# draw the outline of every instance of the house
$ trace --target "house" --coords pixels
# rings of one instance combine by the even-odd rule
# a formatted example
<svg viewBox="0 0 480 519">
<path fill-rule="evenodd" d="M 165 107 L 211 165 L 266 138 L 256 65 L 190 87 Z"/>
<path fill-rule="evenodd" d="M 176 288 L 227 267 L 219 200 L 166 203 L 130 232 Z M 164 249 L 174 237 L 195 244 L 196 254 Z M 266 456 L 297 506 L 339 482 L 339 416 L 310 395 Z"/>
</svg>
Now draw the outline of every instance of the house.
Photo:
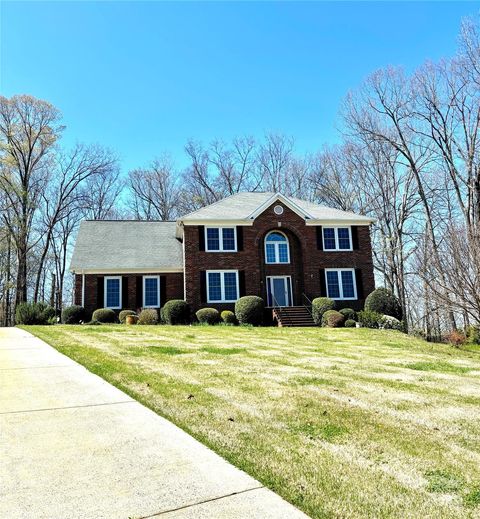
<svg viewBox="0 0 480 519">
<path fill-rule="evenodd" d="M 89 312 L 102 307 L 122 309 L 159 308 L 170 299 L 185 299 L 194 311 L 206 306 L 222 309 L 233 309 L 235 301 L 243 295 L 257 295 L 263 298 L 267 306 L 277 308 L 302 307 L 315 297 L 328 296 L 338 301 L 340 307 L 362 308 L 365 298 L 374 288 L 374 280 L 370 233 L 371 218 L 323 206 L 277 193 L 252 192 L 236 194 L 179 218 L 176 222 L 150 221 L 83 221 L 80 227 L 70 267 L 75 276 L 75 304 L 82 305 Z"/>
</svg>

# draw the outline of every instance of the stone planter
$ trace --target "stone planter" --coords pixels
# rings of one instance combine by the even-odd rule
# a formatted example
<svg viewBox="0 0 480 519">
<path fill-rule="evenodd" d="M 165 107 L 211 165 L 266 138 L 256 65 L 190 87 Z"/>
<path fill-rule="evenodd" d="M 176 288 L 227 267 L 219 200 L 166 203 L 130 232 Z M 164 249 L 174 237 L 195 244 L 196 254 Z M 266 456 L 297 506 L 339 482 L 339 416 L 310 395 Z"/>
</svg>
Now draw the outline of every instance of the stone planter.
<svg viewBox="0 0 480 519">
<path fill-rule="evenodd" d="M 137 324 L 138 318 L 138 316 L 136 315 L 127 315 L 125 321 L 127 325 L 133 325 Z"/>
</svg>

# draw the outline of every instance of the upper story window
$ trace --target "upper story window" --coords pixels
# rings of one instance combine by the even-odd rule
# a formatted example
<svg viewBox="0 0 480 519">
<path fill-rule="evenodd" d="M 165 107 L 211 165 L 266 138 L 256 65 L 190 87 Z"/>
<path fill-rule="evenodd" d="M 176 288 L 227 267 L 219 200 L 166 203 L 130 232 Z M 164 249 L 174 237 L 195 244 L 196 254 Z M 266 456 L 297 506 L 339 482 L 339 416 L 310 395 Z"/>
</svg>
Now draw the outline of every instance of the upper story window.
<svg viewBox="0 0 480 519">
<path fill-rule="evenodd" d="M 287 237 L 283 233 L 276 231 L 272 231 L 265 237 L 265 255 L 267 264 L 284 263 L 290 263 L 289 243 Z"/>
<path fill-rule="evenodd" d="M 237 302 L 239 291 L 239 282 L 238 271 L 230 270 L 232 271 L 207 271 L 207 303 L 218 302 Z"/>
<path fill-rule="evenodd" d="M 236 252 L 237 248 L 236 231 L 236 227 L 205 227 L 206 239 L 206 250 L 210 252 Z"/>
<path fill-rule="evenodd" d="M 143 276 L 143 308 L 156 308 L 160 307 L 160 283 L 159 276 Z"/>
<path fill-rule="evenodd" d="M 351 300 L 357 299 L 356 281 L 354 269 L 325 269 L 327 296 L 332 299 Z"/>
<path fill-rule="evenodd" d="M 104 307 L 114 309 L 120 309 L 122 305 L 121 296 L 121 276 L 106 276 L 104 279 Z"/>
<path fill-rule="evenodd" d="M 324 250 L 329 251 L 352 251 L 352 246 L 351 227 L 323 227 L 323 246 Z"/>
</svg>

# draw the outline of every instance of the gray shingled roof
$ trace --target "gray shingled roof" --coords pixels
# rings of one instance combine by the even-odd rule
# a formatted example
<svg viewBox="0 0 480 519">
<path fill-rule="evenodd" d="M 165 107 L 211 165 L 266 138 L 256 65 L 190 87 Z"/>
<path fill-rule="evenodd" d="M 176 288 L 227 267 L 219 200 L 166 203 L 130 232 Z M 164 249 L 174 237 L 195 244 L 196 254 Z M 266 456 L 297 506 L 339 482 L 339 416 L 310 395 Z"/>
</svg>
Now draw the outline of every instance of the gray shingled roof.
<svg viewBox="0 0 480 519">
<path fill-rule="evenodd" d="M 130 269 L 132 270 L 158 272 L 162 270 L 183 269 L 183 259 L 182 244 L 175 238 L 176 222 L 126 221 L 86 221 L 81 222 L 70 266 L 70 270 L 78 272 L 82 270 L 119 272 Z"/>
<path fill-rule="evenodd" d="M 203 219 L 208 220 L 239 220 L 248 218 L 253 212 L 271 199 L 276 194 L 271 192 L 245 192 L 233 195 L 215 203 L 183 216 L 181 219 L 183 221 Z M 364 221 L 368 223 L 372 221 L 372 218 L 320 205 L 310 202 L 292 197 L 285 197 L 314 219 L 323 220 L 355 220 Z"/>
</svg>

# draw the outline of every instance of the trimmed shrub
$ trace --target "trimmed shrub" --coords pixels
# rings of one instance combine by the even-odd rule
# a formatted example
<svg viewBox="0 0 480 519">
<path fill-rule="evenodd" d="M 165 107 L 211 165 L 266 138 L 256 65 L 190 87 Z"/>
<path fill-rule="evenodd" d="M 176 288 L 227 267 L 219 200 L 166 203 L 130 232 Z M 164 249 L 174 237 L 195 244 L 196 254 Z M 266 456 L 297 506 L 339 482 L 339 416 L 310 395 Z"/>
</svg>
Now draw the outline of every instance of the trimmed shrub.
<svg viewBox="0 0 480 519">
<path fill-rule="evenodd" d="M 315 298 L 312 302 L 312 315 L 314 320 L 317 325 L 322 325 L 322 320 L 323 314 L 327 311 L 334 310 L 336 305 L 334 300 L 327 297 L 321 297 Z"/>
<path fill-rule="evenodd" d="M 217 324 L 221 321 L 220 314 L 217 309 L 213 308 L 204 308 L 197 311 L 196 314 L 199 323 L 204 324 L 213 325 Z"/>
<path fill-rule="evenodd" d="M 188 304 L 183 300 L 171 300 L 166 302 L 163 308 L 162 314 L 164 322 L 171 325 L 184 324 L 188 324 L 190 321 L 190 308 Z"/>
<path fill-rule="evenodd" d="M 383 316 L 380 313 L 368 310 L 365 310 L 358 313 L 358 321 L 362 327 L 369 328 L 378 328 L 381 320 Z"/>
<path fill-rule="evenodd" d="M 400 331 L 404 331 L 404 323 L 394 317 L 387 315 L 383 315 L 380 320 L 379 323 L 379 328 L 384 329 L 390 329 Z"/>
<path fill-rule="evenodd" d="M 367 310 L 394 317 L 399 320 L 402 320 L 402 311 L 400 303 L 397 297 L 390 291 L 385 288 L 378 288 L 368 295 L 365 301 L 365 310 Z"/>
<path fill-rule="evenodd" d="M 347 319 L 344 324 L 344 327 L 350 328 L 351 327 L 356 327 L 356 321 L 352 319 Z"/>
<path fill-rule="evenodd" d="M 43 302 L 33 303 L 21 303 L 17 305 L 15 313 L 15 320 L 16 324 L 31 325 L 47 325 L 51 319 L 55 317 L 55 310 L 50 306 Z"/>
<path fill-rule="evenodd" d="M 131 310 L 122 310 L 119 314 L 119 320 L 121 324 L 125 324 L 126 318 L 129 315 L 137 315 L 135 311 Z"/>
<path fill-rule="evenodd" d="M 344 316 L 346 320 L 352 320 L 356 321 L 357 317 L 357 315 L 356 311 L 350 308 L 344 308 L 338 311 Z"/>
<path fill-rule="evenodd" d="M 228 310 L 225 310 L 221 312 L 221 318 L 224 323 L 228 325 L 235 325 L 237 324 L 237 320 L 234 313 L 233 312 Z"/>
<path fill-rule="evenodd" d="M 334 328 L 338 327 L 342 327 L 345 321 L 345 317 L 339 312 L 335 310 L 327 310 L 322 317 L 322 326 L 330 327 Z"/>
<path fill-rule="evenodd" d="M 263 321 L 264 305 L 263 299 L 257 296 L 244 296 L 239 298 L 235 304 L 235 314 L 238 321 L 241 325 L 247 324 L 256 326 L 261 325 Z"/>
<path fill-rule="evenodd" d="M 97 321 L 101 323 L 115 323 L 117 319 L 117 317 L 115 313 L 112 309 L 108 308 L 102 308 L 94 311 L 92 317 L 92 321 Z"/>
<path fill-rule="evenodd" d="M 61 315 L 61 320 L 63 324 L 78 324 L 85 321 L 85 310 L 82 306 L 75 305 L 63 308 Z"/>
<path fill-rule="evenodd" d="M 141 311 L 138 317 L 138 321 L 137 324 L 142 325 L 154 325 L 158 324 L 159 319 L 157 310 L 152 308 L 146 308 Z"/>
</svg>

